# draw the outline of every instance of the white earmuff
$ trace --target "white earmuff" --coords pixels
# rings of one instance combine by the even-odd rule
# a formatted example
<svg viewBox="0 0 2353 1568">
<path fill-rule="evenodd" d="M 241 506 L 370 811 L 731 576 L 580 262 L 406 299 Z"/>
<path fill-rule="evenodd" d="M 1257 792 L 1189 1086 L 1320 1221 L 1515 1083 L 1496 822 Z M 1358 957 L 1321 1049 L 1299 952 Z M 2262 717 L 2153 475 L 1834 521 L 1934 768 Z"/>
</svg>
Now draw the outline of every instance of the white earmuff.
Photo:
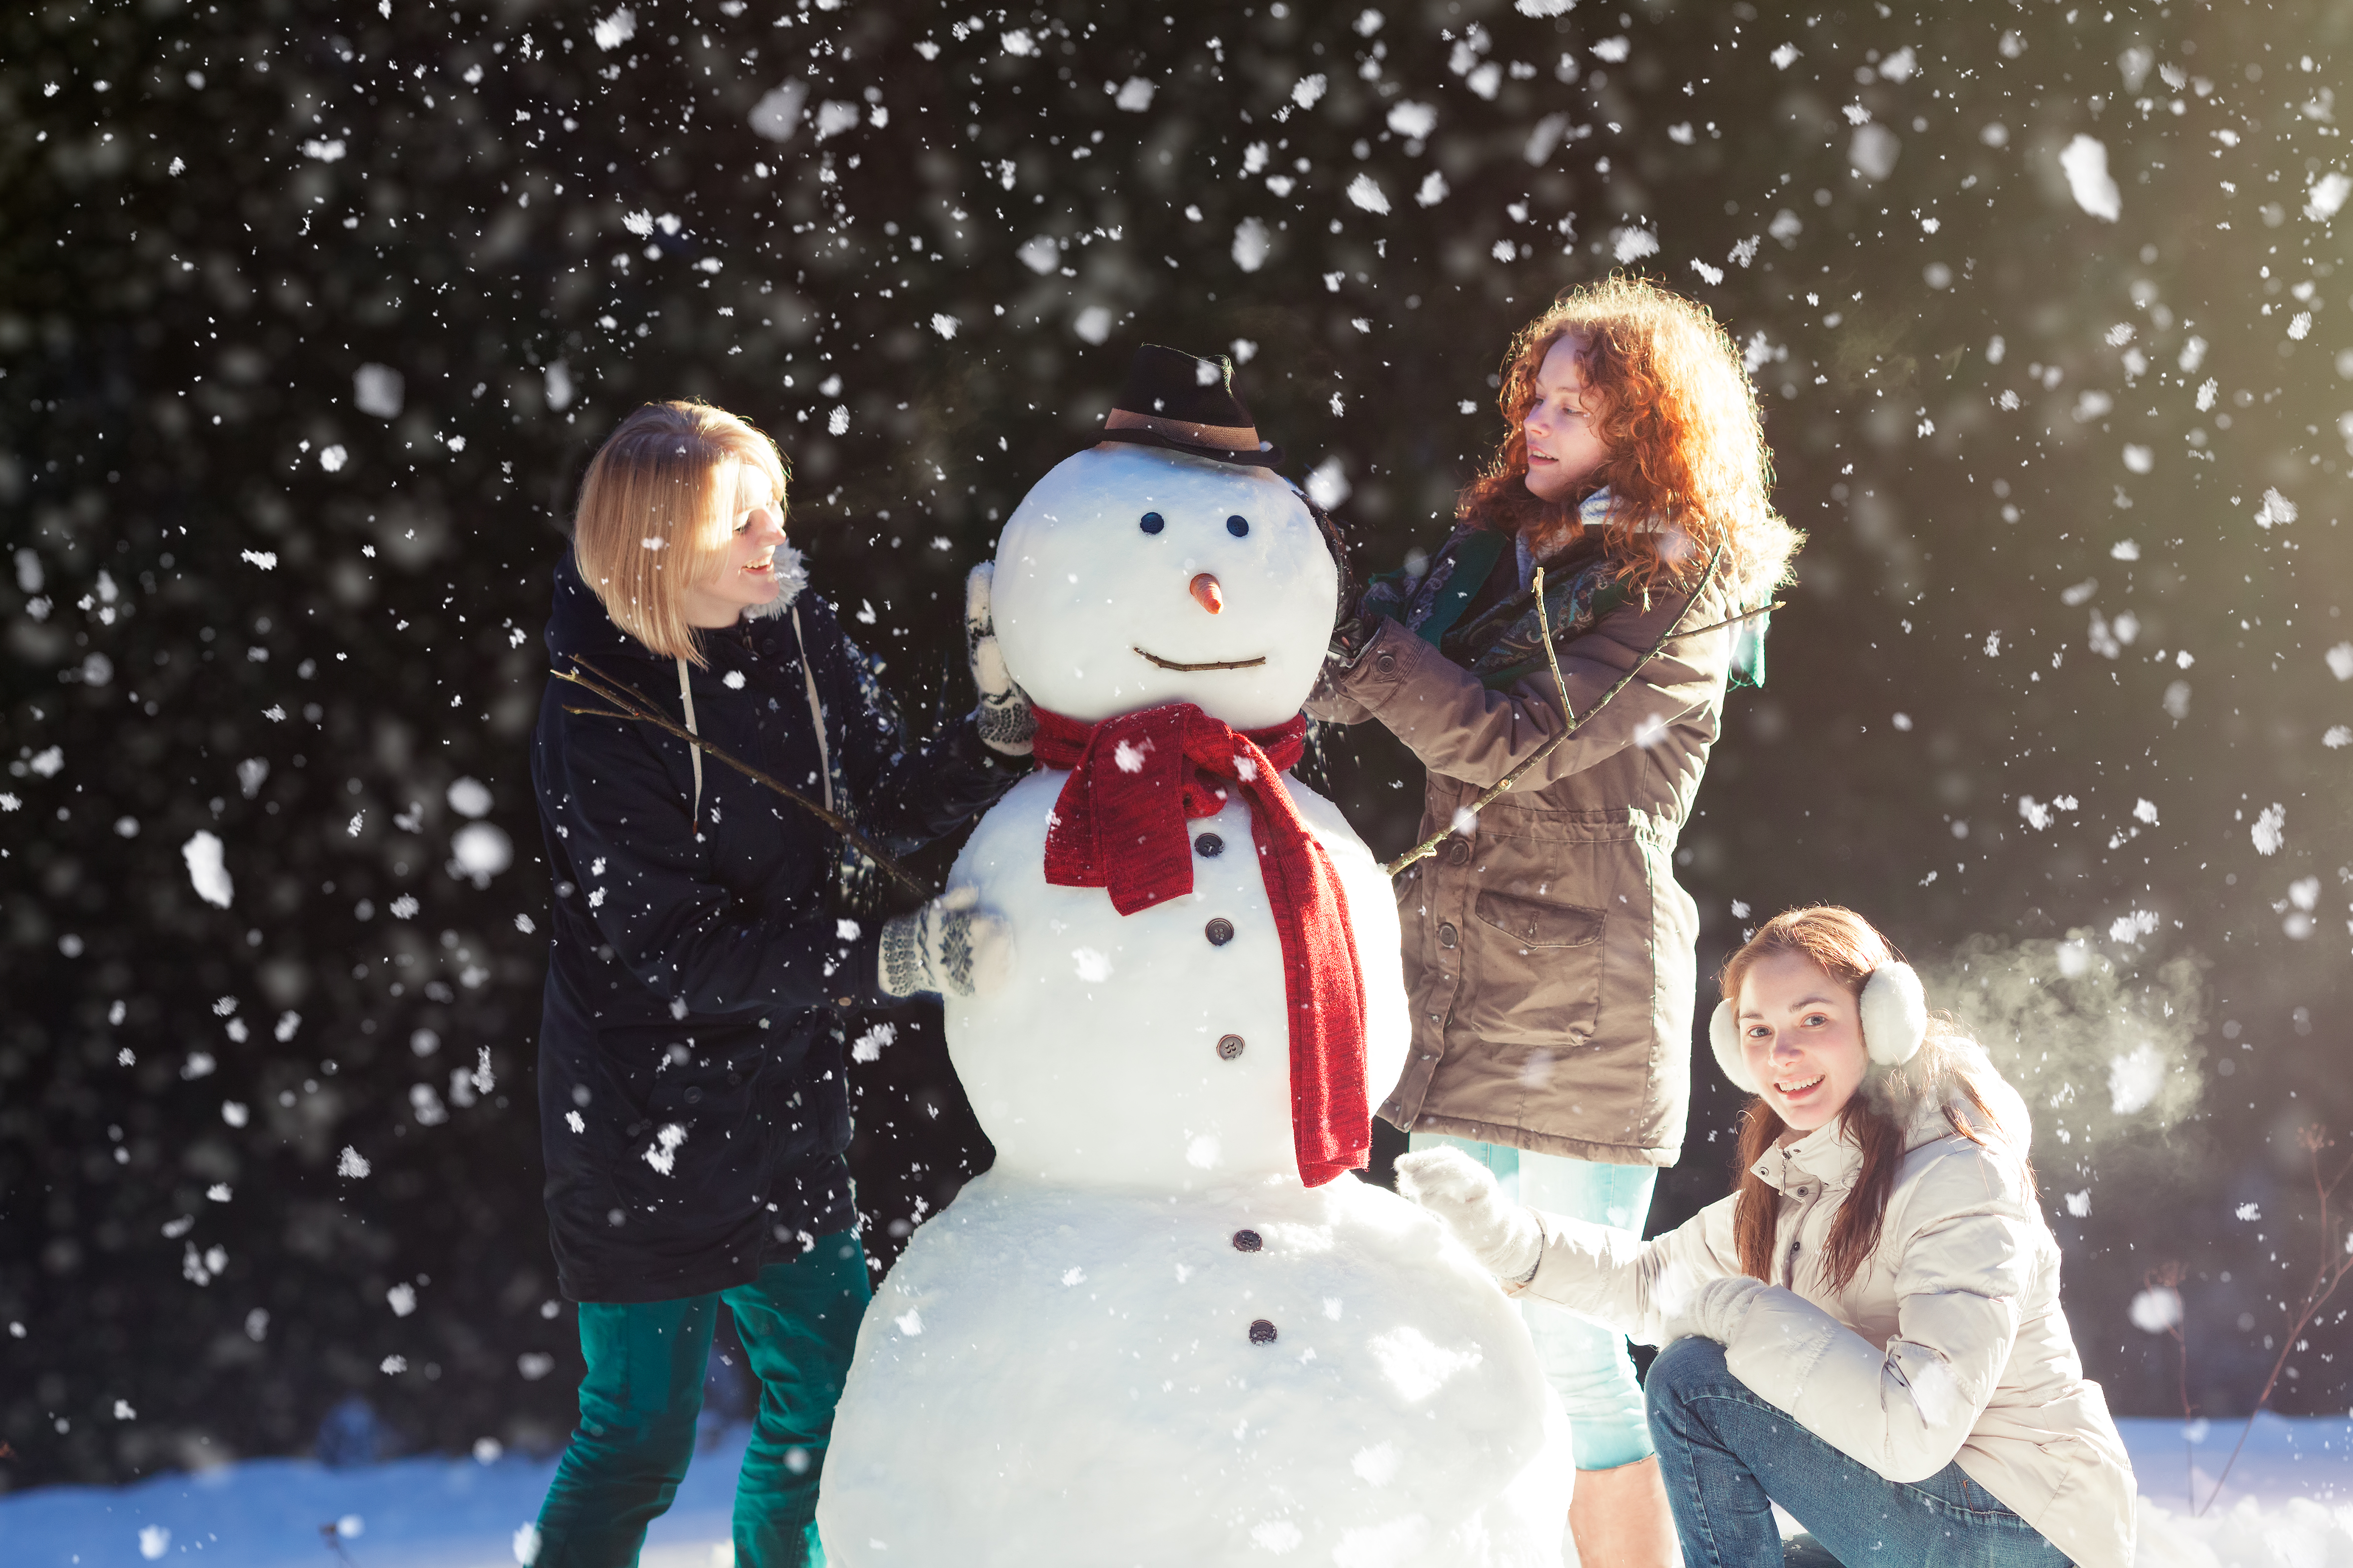
<svg viewBox="0 0 2353 1568">
<path fill-rule="evenodd" d="M 1926 1033 L 1926 1009 L 1923 984 L 1910 965 L 1896 960 L 1873 972 L 1862 989 L 1859 1016 L 1867 1052 L 1873 1063 L 1895 1067 L 1908 1061 L 1918 1052 Z"/>
<path fill-rule="evenodd" d="M 1867 1054 L 1873 1063 L 1894 1067 L 1909 1060 L 1918 1052 L 1926 1033 L 1926 1011 L 1924 988 L 1915 970 L 1898 960 L 1875 970 L 1864 984 L 1860 1001 L 1860 1022 Z M 1745 1093 L 1757 1094 L 1761 1088 L 1747 1069 L 1743 1044 L 1731 1002 L 1720 1001 L 1710 1018 L 1709 1037 L 1718 1067 L 1727 1079 Z"/>
<path fill-rule="evenodd" d="M 1759 1086 L 1746 1068 L 1745 1056 L 1732 1003 L 1721 1000 L 1710 1018 L 1709 1035 L 1715 1059 L 1725 1077 L 1744 1092 L 1754 1094 L 1760 1092 Z"/>
</svg>

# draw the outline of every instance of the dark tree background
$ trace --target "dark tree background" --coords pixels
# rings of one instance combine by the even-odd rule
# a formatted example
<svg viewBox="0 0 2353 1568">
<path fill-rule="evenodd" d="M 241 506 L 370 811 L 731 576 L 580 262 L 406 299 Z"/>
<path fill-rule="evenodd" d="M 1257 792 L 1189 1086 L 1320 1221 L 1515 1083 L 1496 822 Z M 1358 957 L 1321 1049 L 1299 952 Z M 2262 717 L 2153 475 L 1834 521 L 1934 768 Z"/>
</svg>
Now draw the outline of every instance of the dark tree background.
<svg viewBox="0 0 2353 1568">
<path fill-rule="evenodd" d="M 960 581 L 1029 483 L 1088 437 L 1138 342 L 1232 351 L 1259 422 L 1347 518 L 1369 568 L 1439 538 L 1454 493 L 1501 432 L 1491 393 L 1505 338 L 1562 288 L 1627 267 L 1693 292 L 1745 346 L 1766 406 L 1784 512 L 1812 535 L 1773 634 L 1769 690 L 1738 696 L 1680 858 L 1716 962 L 1763 915 L 1804 899 L 1857 905 L 1925 963 L 2027 1089 L 2083 1352 L 2122 1412 L 2176 1411 L 2174 1345 L 2126 1319 L 2148 1269 L 2184 1265 L 2191 1401 L 2218 1417 L 2248 1408 L 2309 1274 L 2348 1241 L 2321 1229 L 2296 1130 L 2353 1128 L 2345 1058 L 2353 847 L 2353 549 L 2345 525 L 2353 401 L 2343 64 L 2353 13 L 2337 4 L 1830 5 L 1478 0 L 966 10 L 822 0 L 648 0 L 596 12 L 524 0 L 53 0 L 0 19 L 0 590 L 8 774 L 0 795 L 0 1489 L 307 1448 L 327 1408 L 357 1393 L 408 1447 L 559 1442 L 578 1364 L 544 1247 L 532 1078 L 547 896 L 524 763 L 554 529 L 592 444 L 638 400 L 702 395 L 775 430 L 796 467 L 790 530 L 921 725 L 968 701 L 955 626 Z M 878 1260 L 988 1159 L 929 1014 L 913 1012 L 863 1074 L 855 1162 Z M 1410 841 L 1419 773 L 1379 735 L 1327 736 L 1327 776 L 1377 848 Z M 1653 1217 L 1667 1225 L 1722 1191 L 1733 1100 L 1703 1057 L 1689 1151 Z M 2352 1341 L 2333 1301 L 2273 1396 L 2284 1410 L 2342 1410 Z"/>
</svg>

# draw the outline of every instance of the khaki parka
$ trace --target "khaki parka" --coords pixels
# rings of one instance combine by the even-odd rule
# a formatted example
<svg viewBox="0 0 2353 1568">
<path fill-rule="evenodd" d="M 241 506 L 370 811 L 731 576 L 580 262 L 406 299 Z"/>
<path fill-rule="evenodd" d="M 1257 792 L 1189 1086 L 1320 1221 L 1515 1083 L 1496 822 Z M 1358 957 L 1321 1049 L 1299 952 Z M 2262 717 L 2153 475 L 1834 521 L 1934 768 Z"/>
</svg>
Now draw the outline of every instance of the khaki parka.
<svg viewBox="0 0 2353 1568">
<path fill-rule="evenodd" d="M 1404 1073 L 1377 1112 L 1392 1124 L 1600 1163 L 1663 1167 L 1679 1159 L 1688 1104 L 1698 910 L 1673 876 L 1672 858 L 1718 728 L 1736 627 L 1671 638 L 1628 687 L 1536 768 L 1401 878 L 1397 888 L 1414 1042 Z M 1329 665 L 1306 710 L 1326 722 L 1381 721 L 1428 769 L 1420 835 L 1435 833 L 1563 728 L 1557 695 L 1546 669 L 1493 690 L 1412 631 L 1387 620 L 1350 668 Z M 1690 596 L 1672 590 L 1620 607 L 1558 648 L 1559 665 L 1575 710 L 1583 715 L 1673 626 Z M 1683 624 L 1705 628 L 1749 608 L 1712 583 Z"/>
<path fill-rule="evenodd" d="M 2060 1301 L 2060 1254 L 2024 1171 L 2028 1115 L 2015 1093 L 1982 1067 L 1978 1076 L 1999 1121 L 1954 1102 L 1995 1147 L 1957 1135 L 1936 1105 L 1915 1118 L 1883 1215 L 1878 1246 L 1844 1289 L 1831 1289 L 1820 1264 L 1832 1224 L 1861 1173 L 1861 1152 L 1835 1121 L 1760 1159 L 1752 1171 L 1779 1194 L 1771 1278 L 1725 1346 L 1727 1368 L 1754 1392 L 1841 1452 L 1896 1482 L 1919 1482 L 1953 1462 L 2083 1568 L 2129 1568 L 2134 1553 L 2136 1483 L 2099 1384 L 2084 1377 Z M 1645 1242 L 1603 1226 L 1543 1214 L 1544 1254 L 1525 1294 L 1572 1310 L 1647 1343 L 1660 1343 L 1678 1306 L 1708 1279 L 1740 1273 L 1733 1197 L 1724 1198 L 1667 1234 Z"/>
</svg>

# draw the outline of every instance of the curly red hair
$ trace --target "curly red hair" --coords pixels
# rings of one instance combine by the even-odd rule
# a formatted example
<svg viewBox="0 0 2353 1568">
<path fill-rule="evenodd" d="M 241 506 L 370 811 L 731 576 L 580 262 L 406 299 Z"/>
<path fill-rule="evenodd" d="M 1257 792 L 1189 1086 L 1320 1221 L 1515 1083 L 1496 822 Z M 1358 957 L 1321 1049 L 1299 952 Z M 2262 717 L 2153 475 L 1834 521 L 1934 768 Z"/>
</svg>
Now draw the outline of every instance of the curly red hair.
<svg viewBox="0 0 2353 1568">
<path fill-rule="evenodd" d="M 1515 335 L 1504 360 L 1497 405 L 1511 427 L 1487 466 L 1458 498 L 1457 517 L 1472 526 L 1514 534 L 1532 523 L 1567 521 L 1576 538 L 1575 500 L 1547 502 L 1528 491 L 1525 419 L 1535 400 L 1537 371 L 1556 342 L 1574 340 L 1596 431 L 1609 453 L 1585 489 L 1607 486 L 1612 496 L 1608 543 L 1641 592 L 1685 583 L 1720 543 L 1724 547 L 1723 579 L 1749 592 L 1771 587 L 1782 579 L 1799 536 L 1772 510 L 1768 497 L 1772 476 L 1758 407 L 1738 351 L 1706 309 L 1643 279 L 1614 276 L 1567 294 Z M 1672 533 L 1641 526 L 1652 518 L 1670 522 L 1697 547 L 1683 552 Z"/>
</svg>

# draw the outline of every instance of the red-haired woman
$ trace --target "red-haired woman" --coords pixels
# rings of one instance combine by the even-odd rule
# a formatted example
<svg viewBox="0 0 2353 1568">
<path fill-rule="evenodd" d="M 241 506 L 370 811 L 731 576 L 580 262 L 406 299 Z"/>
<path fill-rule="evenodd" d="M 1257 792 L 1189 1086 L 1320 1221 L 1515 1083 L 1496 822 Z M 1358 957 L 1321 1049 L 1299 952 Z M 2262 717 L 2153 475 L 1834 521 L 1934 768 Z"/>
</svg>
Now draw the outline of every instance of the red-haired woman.
<svg viewBox="0 0 2353 1568">
<path fill-rule="evenodd" d="M 1760 624 L 1686 636 L 1767 602 L 1798 541 L 1767 501 L 1770 470 L 1756 402 L 1736 347 L 1704 309 L 1644 281 L 1616 278 L 1569 295 L 1518 333 L 1503 365 L 1499 403 L 1509 430 L 1485 471 L 1461 494 L 1455 530 L 1423 568 L 1373 582 L 1343 616 L 1311 714 L 1337 722 L 1382 721 L 1428 768 L 1422 833 L 1455 833 L 1398 888 L 1416 1048 L 1379 1113 L 1424 1146 L 1452 1142 L 1480 1160 L 1520 1198 L 1641 1235 L 1657 1169 L 1678 1160 L 1685 1123 L 1698 915 L 1673 877 L 1672 856 L 1718 728 L 1728 678 L 1762 679 Z M 1623 1338 L 1538 1304 L 1527 1324 L 1572 1419 L 1579 1472 L 1570 1524 L 1585 1562 L 1662 1568 L 1674 1561 L 1673 1532 Z M 1537 569 L 1577 731 L 1475 818 L 1471 803 L 1562 731 L 1566 720 L 1546 658 L 1533 582 Z M 1595 704 L 1656 645 L 1660 650 L 1606 708 Z"/>
<path fill-rule="evenodd" d="M 1574 1310 L 1664 1347 L 1649 1373 L 1648 1412 L 1690 1568 L 1778 1568 L 1786 1561 L 1769 1504 L 1790 1512 L 1815 1540 L 1791 1561 L 1885 1562 L 1953 1568 L 2125 1568 L 2134 1560 L 2134 1477 L 2098 1384 L 2084 1378 L 2060 1302 L 2059 1252 L 2035 1197 L 2025 1107 L 1974 1044 L 1927 1016 L 1919 980 L 1876 931 L 1849 910 L 1820 906 L 1777 916 L 1727 963 L 1710 1036 L 1720 1068 L 1753 1098 L 1743 1114 L 1738 1191 L 1654 1241 L 1516 1205 L 1476 1163 L 1451 1150 L 1409 1153 L 1399 1161 L 1400 1187 L 1448 1222 L 1510 1289 Z"/>
</svg>

